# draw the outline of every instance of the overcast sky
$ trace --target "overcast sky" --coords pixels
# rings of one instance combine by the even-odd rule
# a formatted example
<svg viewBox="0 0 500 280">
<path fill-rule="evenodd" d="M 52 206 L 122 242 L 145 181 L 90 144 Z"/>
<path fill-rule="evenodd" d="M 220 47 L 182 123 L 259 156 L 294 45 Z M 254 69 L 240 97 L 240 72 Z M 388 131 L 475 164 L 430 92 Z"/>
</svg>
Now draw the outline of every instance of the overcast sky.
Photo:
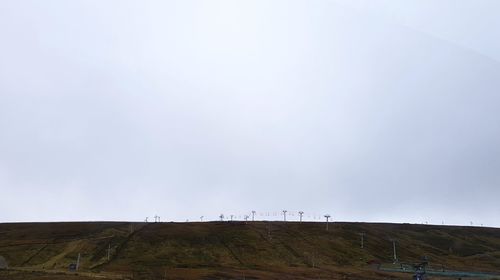
<svg viewBox="0 0 500 280">
<path fill-rule="evenodd" d="M 328 213 L 336 220 L 393 222 L 500 225 L 500 1 L 458 0 L 233 1 L 151 1 L 95 0 L 53 1 L 4 0 L 0 2 L 0 222 L 15 221 L 106 220 L 139 220 L 159 214 L 164 220 L 216 219 L 220 213 L 242 215 L 252 210 L 272 215 L 258 218 L 279 219 L 272 214 L 283 209 L 306 212 L 309 219 Z"/>
</svg>

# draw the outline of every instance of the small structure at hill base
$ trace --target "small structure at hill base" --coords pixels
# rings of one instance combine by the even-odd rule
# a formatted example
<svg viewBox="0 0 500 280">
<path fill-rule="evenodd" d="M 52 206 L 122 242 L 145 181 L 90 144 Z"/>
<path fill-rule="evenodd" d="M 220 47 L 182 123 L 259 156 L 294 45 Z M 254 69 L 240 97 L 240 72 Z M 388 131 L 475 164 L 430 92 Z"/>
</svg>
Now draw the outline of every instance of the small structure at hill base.
<svg viewBox="0 0 500 280">
<path fill-rule="evenodd" d="M 0 269 L 6 269 L 8 268 L 8 264 L 6 260 L 3 256 L 0 256 Z"/>
<path fill-rule="evenodd" d="M 416 264 L 413 265 L 413 266 L 415 270 L 415 274 L 413 275 L 413 279 L 416 280 L 425 280 L 427 279 L 426 272 L 426 267 L 428 264 L 427 260 L 423 262 Z"/>
<path fill-rule="evenodd" d="M 77 270 L 77 265 L 75 263 L 71 263 L 70 265 L 69 263 L 68 269 L 69 271 L 74 272 Z"/>
</svg>

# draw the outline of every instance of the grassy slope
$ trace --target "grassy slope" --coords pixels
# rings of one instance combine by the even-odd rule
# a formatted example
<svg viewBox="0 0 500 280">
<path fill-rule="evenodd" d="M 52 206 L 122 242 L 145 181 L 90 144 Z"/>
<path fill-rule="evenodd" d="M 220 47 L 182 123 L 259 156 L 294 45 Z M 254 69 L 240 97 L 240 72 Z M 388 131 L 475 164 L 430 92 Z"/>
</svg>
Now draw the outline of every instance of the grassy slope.
<svg viewBox="0 0 500 280">
<path fill-rule="evenodd" d="M 392 256 L 391 238 L 398 240 L 398 253 L 400 261 L 417 262 L 425 255 L 436 268 L 442 265 L 448 269 L 500 272 L 500 230 L 489 228 L 455 227 L 397 224 L 337 223 L 330 225 L 330 231 L 326 231 L 323 223 L 305 223 L 257 222 L 249 223 L 237 222 L 132 224 L 126 223 L 97 222 L 93 223 L 40 223 L 0 224 L 0 256 L 5 257 L 11 267 L 28 267 L 32 269 L 66 269 L 69 263 L 74 262 L 81 252 L 81 266 L 84 271 L 107 271 L 148 279 L 158 278 L 166 272 L 171 277 L 198 279 L 204 276 L 226 278 L 245 275 L 265 279 L 277 279 L 319 276 L 342 279 L 346 275 L 354 275 L 358 278 L 382 278 L 386 277 L 364 268 L 367 261 L 375 259 L 390 263 Z M 360 232 L 366 233 L 364 250 L 360 248 Z M 111 244 L 111 260 L 107 262 L 107 249 Z"/>
</svg>

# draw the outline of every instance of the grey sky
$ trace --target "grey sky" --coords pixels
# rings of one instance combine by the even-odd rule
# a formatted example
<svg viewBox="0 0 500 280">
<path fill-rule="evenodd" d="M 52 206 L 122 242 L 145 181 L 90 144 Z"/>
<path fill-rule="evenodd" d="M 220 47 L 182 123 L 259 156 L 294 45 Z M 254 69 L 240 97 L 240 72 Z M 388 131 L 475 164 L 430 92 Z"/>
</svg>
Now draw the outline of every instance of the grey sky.
<svg viewBox="0 0 500 280">
<path fill-rule="evenodd" d="M 339 220 L 421 222 L 466 224 L 470 221 L 499 226 L 500 168 L 500 27 L 500 1 L 485 1 L 367 1 L 23 1 L 9 0 L 0 2 L 0 221 L 99 220 L 138 220 L 158 214 L 168 220 L 196 219 L 201 215 L 214 220 L 220 213 L 241 215 L 253 209 L 263 213 L 286 209 L 318 214 L 330 213 Z"/>
</svg>

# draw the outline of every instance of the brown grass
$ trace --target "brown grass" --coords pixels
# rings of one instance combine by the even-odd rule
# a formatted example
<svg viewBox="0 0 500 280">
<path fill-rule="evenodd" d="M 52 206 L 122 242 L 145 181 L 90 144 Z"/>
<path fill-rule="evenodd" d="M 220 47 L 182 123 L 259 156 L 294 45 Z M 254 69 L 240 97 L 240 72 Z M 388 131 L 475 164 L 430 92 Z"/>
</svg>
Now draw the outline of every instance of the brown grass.
<svg viewBox="0 0 500 280">
<path fill-rule="evenodd" d="M 99 276 L 106 272 L 121 275 L 125 278 L 146 279 L 180 279 L 309 279 L 318 277 L 322 279 L 385 279 L 397 276 L 372 270 L 365 264 L 372 259 L 391 263 L 392 251 L 391 238 L 398 240 L 398 255 L 402 262 L 419 262 L 424 255 L 430 260 L 431 266 L 456 270 L 500 272 L 500 230 L 493 228 L 457 227 L 400 224 L 336 223 L 327 231 L 322 223 L 249 222 L 167 223 L 133 224 L 134 232 L 130 233 L 130 223 L 97 222 L 93 223 L 34 223 L 0 224 L 0 256 L 4 256 L 11 268 L 35 270 L 29 278 L 26 271 L 0 272 L 0 279 L 59 279 L 56 277 L 69 277 L 64 279 L 87 279 L 89 275 Z M 68 275 L 58 276 L 55 272 L 66 271 L 69 264 L 76 261 L 77 253 L 81 253 L 81 272 L 94 273 L 84 276 Z M 360 249 L 360 231 L 365 233 L 365 249 Z M 107 250 L 111 243 L 111 260 L 107 262 Z M 45 278 L 44 271 L 53 278 Z"/>
</svg>

